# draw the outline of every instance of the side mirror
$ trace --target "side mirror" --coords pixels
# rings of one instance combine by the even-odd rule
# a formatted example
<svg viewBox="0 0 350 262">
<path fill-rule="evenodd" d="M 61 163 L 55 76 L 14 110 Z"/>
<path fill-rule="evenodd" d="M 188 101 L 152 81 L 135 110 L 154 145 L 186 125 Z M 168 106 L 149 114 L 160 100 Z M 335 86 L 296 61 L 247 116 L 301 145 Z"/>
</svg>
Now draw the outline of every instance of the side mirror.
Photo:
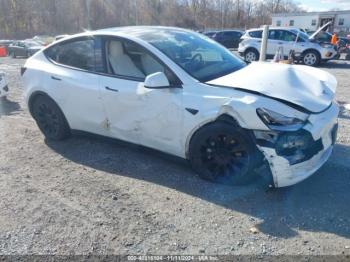
<svg viewBox="0 0 350 262">
<path fill-rule="evenodd" d="M 144 82 L 144 86 L 145 88 L 154 89 L 169 88 L 170 86 L 169 80 L 168 79 L 166 75 L 162 72 L 158 72 L 147 76 Z"/>
</svg>

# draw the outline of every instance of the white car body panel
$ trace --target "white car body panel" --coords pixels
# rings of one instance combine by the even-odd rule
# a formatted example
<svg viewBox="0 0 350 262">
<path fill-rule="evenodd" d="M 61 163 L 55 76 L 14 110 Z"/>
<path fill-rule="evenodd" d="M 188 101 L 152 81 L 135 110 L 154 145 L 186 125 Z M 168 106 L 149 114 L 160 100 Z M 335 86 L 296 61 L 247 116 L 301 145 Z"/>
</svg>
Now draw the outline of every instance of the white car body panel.
<svg viewBox="0 0 350 262">
<path fill-rule="evenodd" d="M 8 84 L 7 79 L 5 73 L 4 73 L 0 71 L 0 98 L 5 97 L 7 96 L 8 92 Z"/>
<path fill-rule="evenodd" d="M 329 106 L 334 97 L 337 84 L 335 77 L 328 73 L 314 68 L 298 65 L 292 65 L 272 63 L 267 62 L 263 63 L 254 62 L 245 68 L 228 75 L 222 77 L 208 82 L 211 84 L 236 87 L 260 93 L 269 96 L 291 102 L 297 105 L 303 106 L 312 112 L 318 112 L 322 111 Z"/>
<path fill-rule="evenodd" d="M 324 142 L 324 149 L 309 160 L 298 164 L 292 165 L 283 157 L 277 155 L 273 148 L 258 146 L 270 165 L 275 186 L 279 187 L 291 185 L 304 179 L 316 171 L 329 157 L 332 145 L 329 139 L 329 131 L 337 122 L 338 106 L 332 103 L 336 89 L 337 82 L 333 76 L 321 70 L 304 66 L 296 66 L 268 63 L 254 63 L 236 72 L 213 80 L 203 84 L 192 77 L 173 61 L 152 45 L 124 32 L 104 30 L 95 32 L 94 35 L 106 35 L 124 38 L 135 42 L 146 48 L 170 68 L 182 82 L 182 88 L 149 89 L 145 87 L 144 83 L 100 74 L 90 73 L 66 67 L 50 62 L 44 54 L 44 51 L 40 51 L 26 61 L 23 79 L 27 104 L 34 92 L 43 92 L 55 100 L 64 114 L 71 128 L 120 139 L 149 147 L 184 158 L 188 158 L 189 143 L 192 136 L 200 127 L 215 120 L 223 114 L 232 116 L 242 128 L 262 132 L 271 132 L 270 128 L 260 119 L 256 112 L 257 108 L 267 108 L 289 117 L 294 117 L 309 121 L 303 128 L 312 134 L 315 140 L 321 137 Z M 76 37 L 90 35 L 85 33 L 68 37 L 51 44 L 53 45 Z M 288 103 L 297 105 L 317 114 L 303 112 L 292 107 Z M 188 109 L 196 109 L 198 112 L 192 114 Z"/>
</svg>

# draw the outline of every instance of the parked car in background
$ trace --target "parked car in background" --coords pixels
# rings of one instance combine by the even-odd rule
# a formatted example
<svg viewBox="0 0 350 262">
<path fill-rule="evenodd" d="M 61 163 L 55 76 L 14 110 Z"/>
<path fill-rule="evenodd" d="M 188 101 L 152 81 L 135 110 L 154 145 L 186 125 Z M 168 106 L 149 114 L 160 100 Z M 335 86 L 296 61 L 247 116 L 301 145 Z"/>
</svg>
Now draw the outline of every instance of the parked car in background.
<svg viewBox="0 0 350 262">
<path fill-rule="evenodd" d="M 1 71 L 0 72 L 0 98 L 2 98 L 6 97 L 9 91 L 8 84 L 5 73 Z"/>
<path fill-rule="evenodd" d="M 8 48 L 8 55 L 12 57 L 12 58 L 21 57 L 29 57 L 31 56 L 43 48 L 44 47 L 35 41 L 15 41 L 15 42 L 11 44 Z"/>
<path fill-rule="evenodd" d="M 283 48 L 284 57 L 287 58 L 290 51 L 294 49 L 297 59 L 306 65 L 313 66 L 317 66 L 320 62 L 334 59 L 337 55 L 336 47 L 328 43 L 323 43 L 314 39 L 314 36 L 319 32 L 316 32 L 310 36 L 296 28 L 284 27 L 272 27 L 269 31 L 269 36 L 266 53 L 268 58 L 273 58 L 279 48 Z M 244 60 L 248 62 L 256 61 L 259 60 L 263 29 L 253 29 L 248 31 L 242 36 L 242 40 L 239 46 L 238 51 L 241 56 L 243 56 Z"/>
<path fill-rule="evenodd" d="M 241 37 L 244 33 L 243 31 L 235 30 L 225 30 L 223 31 L 219 31 L 215 33 L 212 37 L 213 39 L 227 48 L 236 48 L 239 46 L 239 42 Z"/>
<path fill-rule="evenodd" d="M 203 178 L 220 183 L 231 184 L 246 183 L 256 178 L 257 174 L 254 170 L 264 163 L 271 168 L 273 182 L 276 187 L 288 186 L 303 180 L 318 170 L 330 157 L 336 137 L 339 108 L 334 100 L 337 83 L 336 78 L 327 72 L 312 67 L 270 63 L 253 63 L 247 66 L 243 61 L 223 46 L 192 31 L 176 28 L 143 26 L 115 28 L 82 33 L 53 44 L 28 59 L 21 71 L 27 105 L 39 128 L 48 140 L 64 140 L 71 134 L 71 130 L 80 130 L 123 140 L 159 150 L 189 160 L 194 170 Z"/>
<path fill-rule="evenodd" d="M 46 46 L 50 44 L 55 40 L 54 37 L 47 35 L 36 35 L 38 36 L 34 36 L 32 40 L 33 40 L 39 43 L 44 46 Z"/>
<path fill-rule="evenodd" d="M 0 40 L 0 46 L 9 46 L 12 42 L 13 44 L 13 40 Z"/>
<path fill-rule="evenodd" d="M 350 48 L 350 39 L 347 37 L 338 37 L 338 44 L 337 42 L 338 48 L 343 49 L 344 52 L 347 52 Z"/>
<path fill-rule="evenodd" d="M 218 32 L 216 31 L 208 31 L 201 33 L 211 38 Z"/>
</svg>

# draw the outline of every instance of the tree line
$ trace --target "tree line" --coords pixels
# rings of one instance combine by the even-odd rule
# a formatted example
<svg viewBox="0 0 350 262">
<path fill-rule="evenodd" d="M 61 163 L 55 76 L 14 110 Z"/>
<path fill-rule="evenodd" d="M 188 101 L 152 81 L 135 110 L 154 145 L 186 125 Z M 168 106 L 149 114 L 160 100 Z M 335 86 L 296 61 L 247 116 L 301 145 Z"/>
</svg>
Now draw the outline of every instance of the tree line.
<svg viewBox="0 0 350 262">
<path fill-rule="evenodd" d="M 283 12 L 298 12 L 302 11 L 293 0 L 0 0 L 0 39 L 20 39 L 32 37 L 41 34 L 52 35 L 77 33 L 87 29 L 95 29 L 131 25 L 159 25 L 183 27 L 198 30 L 233 28 L 245 29 L 271 23 L 271 14 Z"/>
</svg>

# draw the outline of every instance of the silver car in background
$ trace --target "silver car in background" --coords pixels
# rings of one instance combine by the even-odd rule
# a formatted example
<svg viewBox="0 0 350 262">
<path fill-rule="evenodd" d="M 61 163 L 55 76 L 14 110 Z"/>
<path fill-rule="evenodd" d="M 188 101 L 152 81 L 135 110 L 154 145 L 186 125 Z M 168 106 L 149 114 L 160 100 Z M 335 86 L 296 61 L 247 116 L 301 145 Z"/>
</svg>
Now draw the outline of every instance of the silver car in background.
<svg viewBox="0 0 350 262">
<path fill-rule="evenodd" d="M 337 55 L 337 50 L 331 43 L 325 43 L 315 40 L 315 36 L 324 28 L 321 28 L 312 35 L 310 36 L 296 28 L 282 27 L 273 27 L 269 29 L 269 36 L 266 53 L 268 58 L 273 58 L 277 51 L 282 47 L 284 57 L 287 58 L 291 50 L 294 50 L 296 58 L 304 64 L 311 66 L 317 66 L 320 62 L 334 59 Z M 249 62 L 256 61 L 259 59 L 262 36 L 263 29 L 255 29 L 249 30 L 242 36 L 238 51 L 245 61 Z"/>
</svg>

